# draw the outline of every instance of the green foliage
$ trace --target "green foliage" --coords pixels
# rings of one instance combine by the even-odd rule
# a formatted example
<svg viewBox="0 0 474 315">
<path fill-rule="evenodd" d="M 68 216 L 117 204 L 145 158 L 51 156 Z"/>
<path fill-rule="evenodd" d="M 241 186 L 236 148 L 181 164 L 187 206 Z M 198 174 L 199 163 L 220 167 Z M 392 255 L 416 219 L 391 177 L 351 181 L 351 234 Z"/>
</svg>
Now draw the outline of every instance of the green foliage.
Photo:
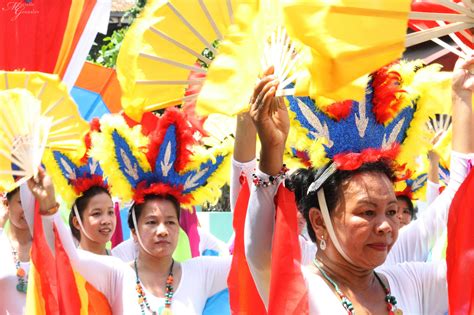
<svg viewBox="0 0 474 315">
<path fill-rule="evenodd" d="M 94 45 L 91 50 L 86 60 L 111 68 L 115 68 L 116 63 L 119 51 L 123 40 L 128 29 L 128 26 L 114 30 L 111 35 L 104 38 L 98 43 L 94 43 Z M 143 9 L 146 3 L 146 0 L 136 0 L 136 4 L 133 8 L 126 12 L 122 18 L 122 21 L 127 21 L 131 24 L 133 21 L 140 13 Z"/>
<path fill-rule="evenodd" d="M 99 48 L 98 55 L 95 61 L 97 63 L 107 67 L 114 68 L 116 64 L 116 62 L 121 45 L 126 32 L 128 29 L 128 27 L 120 29 L 113 32 L 111 36 L 105 37 L 103 40 L 104 44 Z"/>
</svg>

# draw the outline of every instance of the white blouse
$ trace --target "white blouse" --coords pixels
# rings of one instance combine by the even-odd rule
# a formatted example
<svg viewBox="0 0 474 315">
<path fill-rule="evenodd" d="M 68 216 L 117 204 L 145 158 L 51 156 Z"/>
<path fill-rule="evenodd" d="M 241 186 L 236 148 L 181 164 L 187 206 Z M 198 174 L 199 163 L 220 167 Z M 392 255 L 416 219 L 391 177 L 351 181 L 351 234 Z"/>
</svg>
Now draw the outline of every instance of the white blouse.
<svg viewBox="0 0 474 315">
<path fill-rule="evenodd" d="M 385 264 L 376 270 L 381 273 L 387 278 L 392 293 L 398 300 L 397 306 L 406 314 L 444 314 L 447 309 L 446 267 L 445 262 L 431 263 L 418 262 L 396 263 L 390 263 L 390 259 L 396 261 L 424 261 L 429 250 L 426 240 L 441 234 L 442 230 L 446 224 L 446 219 L 450 204 L 455 193 L 467 175 L 467 171 L 469 156 L 457 153 L 452 153 L 451 166 L 452 175 L 449 186 L 431 206 L 434 210 L 425 212 L 434 217 L 434 220 L 424 217 L 420 217 L 418 224 L 410 224 L 399 240 L 395 243 Z M 273 185 L 268 187 L 252 187 L 245 227 L 245 238 L 246 254 L 250 269 L 258 290 L 264 302 L 268 307 L 270 277 L 271 255 L 271 248 L 274 226 L 274 197 L 279 185 Z M 308 288 L 310 314 L 347 314 L 338 298 L 322 278 L 305 267 L 301 267 Z M 257 170 L 257 175 L 262 177 L 269 176 Z"/>
</svg>

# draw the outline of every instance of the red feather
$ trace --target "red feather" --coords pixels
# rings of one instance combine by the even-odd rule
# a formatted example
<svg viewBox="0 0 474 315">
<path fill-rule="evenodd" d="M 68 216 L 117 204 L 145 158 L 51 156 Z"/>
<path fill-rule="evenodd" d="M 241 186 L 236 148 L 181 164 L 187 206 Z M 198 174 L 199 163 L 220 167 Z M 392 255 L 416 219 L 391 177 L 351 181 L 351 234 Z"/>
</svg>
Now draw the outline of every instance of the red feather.
<svg viewBox="0 0 474 315">
<path fill-rule="evenodd" d="M 102 187 L 108 190 L 109 188 L 107 184 L 104 181 L 103 177 L 98 175 L 92 175 L 91 177 L 87 177 L 79 178 L 73 181 L 71 181 L 71 185 L 72 185 L 75 192 L 79 195 L 83 193 L 89 189 L 94 186 Z"/>
<path fill-rule="evenodd" d="M 355 170 L 364 165 L 362 164 L 375 162 L 384 159 L 394 160 L 398 154 L 400 150 L 399 144 L 394 144 L 388 149 L 369 148 L 364 150 L 360 153 L 342 153 L 335 155 L 333 160 L 336 164 L 338 169 L 343 170 Z"/>
<path fill-rule="evenodd" d="M 402 77 L 397 71 L 389 71 L 390 64 L 372 73 L 373 100 L 372 98 L 373 107 L 372 110 L 376 118 L 376 120 L 379 124 L 383 124 L 389 121 L 399 110 L 406 92 L 400 88 L 402 83 Z"/>
<path fill-rule="evenodd" d="M 170 125 L 174 124 L 176 127 L 177 141 L 177 158 L 174 164 L 174 167 L 177 172 L 182 171 L 189 161 L 191 153 L 190 147 L 197 142 L 193 137 L 193 128 L 188 123 L 184 114 L 175 108 L 171 107 L 166 109 L 166 110 L 162 117 L 159 119 L 157 127 L 148 135 L 149 139 L 147 159 L 154 172 L 155 162 L 158 156 L 158 153 L 163 142 L 166 132 Z"/>
<path fill-rule="evenodd" d="M 84 155 L 80 160 L 83 164 L 87 163 L 87 161 L 89 157 L 89 151 L 91 147 L 92 143 L 91 142 L 91 133 L 94 132 L 100 132 L 100 120 L 97 118 L 95 118 L 91 120 L 90 125 L 90 129 L 88 133 L 84 136 L 84 141 L 86 148 L 86 150 Z"/>
<path fill-rule="evenodd" d="M 192 200 L 192 196 L 190 194 L 184 195 L 182 193 L 182 187 L 173 187 L 169 185 L 160 182 L 154 183 L 148 186 L 145 180 L 139 183 L 134 191 L 134 195 L 133 198 L 136 203 L 140 204 L 144 202 L 145 196 L 150 195 L 156 195 L 161 196 L 170 195 L 177 199 L 180 204 L 188 203 Z"/>
<path fill-rule="evenodd" d="M 352 108 L 353 103 L 352 100 L 344 100 L 346 101 L 336 102 L 330 105 L 326 108 L 326 114 L 330 117 L 338 122 L 342 119 L 346 118 L 350 115 Z"/>
<path fill-rule="evenodd" d="M 413 200 L 413 192 L 411 186 L 407 185 L 405 189 L 402 191 L 397 191 L 396 194 L 397 198 L 399 196 L 405 196 L 409 198 L 411 200 Z"/>
</svg>

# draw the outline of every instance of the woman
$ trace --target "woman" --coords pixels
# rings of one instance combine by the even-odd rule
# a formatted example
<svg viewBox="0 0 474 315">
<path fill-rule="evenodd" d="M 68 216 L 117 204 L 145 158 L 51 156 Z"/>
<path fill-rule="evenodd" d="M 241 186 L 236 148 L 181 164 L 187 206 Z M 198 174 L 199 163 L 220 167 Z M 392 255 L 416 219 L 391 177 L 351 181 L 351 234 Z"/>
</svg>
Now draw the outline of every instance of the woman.
<svg viewBox="0 0 474 315">
<path fill-rule="evenodd" d="M 113 202 L 109 192 L 105 187 L 99 186 L 93 186 L 82 193 L 82 195 L 76 199 L 70 213 L 69 220 L 69 226 L 74 237 L 78 240 L 80 249 L 100 255 L 111 255 L 106 246 L 111 239 L 115 231 L 116 223 L 116 219 Z"/>
<path fill-rule="evenodd" d="M 306 198 L 305 216 L 310 227 L 309 232 L 318 247 L 313 266 L 302 269 L 308 291 L 310 314 L 339 314 L 356 313 L 385 314 L 400 309 L 409 314 L 439 314 L 447 310 L 446 287 L 446 264 L 408 263 L 381 268 L 377 272 L 373 270 L 383 264 L 398 235 L 397 203 L 392 184 L 393 173 L 389 164 L 383 161 L 364 164 L 355 171 L 336 171 L 325 180 L 317 183 L 322 185 L 309 192 Z M 282 158 L 289 127 L 288 115 L 285 107 L 274 99 L 277 83 L 271 76 L 262 80 L 255 90 L 251 113 L 262 143 L 261 159 L 257 174 L 262 182 L 271 181 L 277 185 L 261 186 L 253 189 L 246 224 L 246 251 L 251 271 L 263 300 L 268 305 L 271 236 L 273 232 L 262 229 L 263 225 L 272 228 L 274 217 L 272 200 L 279 182 L 274 180 L 282 166 Z M 453 136 L 452 179 L 459 185 L 466 176 L 469 156 L 465 154 L 472 150 L 468 132 L 471 121 L 471 102 L 474 78 L 468 71 L 470 65 L 474 64 L 474 58 L 466 62 L 459 61 L 453 76 Z M 325 222 L 323 215 L 325 207 L 329 210 L 330 221 Z"/>
<path fill-rule="evenodd" d="M 0 300 L 0 314 L 11 314 L 18 315 L 23 314 L 26 301 L 26 293 L 27 287 L 30 255 L 30 251 L 32 239 L 24 213 L 20 199 L 20 188 L 16 189 L 6 194 L 5 207 L 7 208 L 9 221 L 9 228 L 0 235 L 0 253 L 1 257 L 0 262 Z"/>
<path fill-rule="evenodd" d="M 155 173 L 162 170 L 161 164 L 172 165 L 173 161 L 169 157 L 184 157 L 174 152 L 168 155 L 167 161 L 159 161 L 159 151 L 149 160 L 141 157 L 139 151 L 133 147 L 138 137 L 130 137 L 130 142 L 123 140 L 128 129 L 121 120 L 121 128 L 116 124 L 108 130 L 108 124 L 103 124 L 101 136 L 110 137 L 121 150 L 113 150 L 122 152 L 112 158 L 109 150 L 108 159 L 126 159 L 129 166 L 139 158 L 142 164 L 124 168 L 114 168 L 115 173 L 130 175 L 127 179 L 134 201 L 129 213 L 129 221 L 133 237 L 139 245 L 138 259 L 127 264 L 113 257 L 98 256 L 82 251 L 76 251 L 72 243 L 72 238 L 57 215 L 54 219 L 61 237 L 74 269 L 97 289 L 104 294 L 112 307 L 114 313 L 120 314 L 159 313 L 166 309 L 176 314 L 201 314 L 208 298 L 227 287 L 227 275 L 230 269 L 231 257 L 197 257 L 178 264 L 172 257 L 178 241 L 180 200 L 191 200 L 191 194 L 200 186 L 192 185 L 186 190 L 179 186 L 173 186 L 171 180 L 175 180 L 177 176 L 183 176 L 182 182 L 192 183 L 196 173 L 190 172 L 187 160 L 181 160 L 179 167 L 175 165 L 173 169 L 176 173 L 168 171 L 157 178 Z M 176 110 L 168 110 L 161 118 L 163 125 L 159 125 L 159 132 L 167 137 L 154 136 L 148 145 L 164 152 L 181 147 L 185 149 L 189 146 L 183 137 L 187 135 L 187 123 Z M 29 182 L 31 189 L 41 205 L 55 204 L 54 189 L 44 172 L 40 172 L 39 183 Z M 113 186 L 115 182 L 109 171 L 108 178 Z M 172 148 L 166 144 L 175 141 L 179 143 Z M 193 164 L 198 170 L 200 166 L 194 159 Z M 155 170 L 149 165 L 160 165 Z M 206 159 L 207 166 L 214 165 Z M 216 170 L 208 167 L 209 172 Z"/>
</svg>

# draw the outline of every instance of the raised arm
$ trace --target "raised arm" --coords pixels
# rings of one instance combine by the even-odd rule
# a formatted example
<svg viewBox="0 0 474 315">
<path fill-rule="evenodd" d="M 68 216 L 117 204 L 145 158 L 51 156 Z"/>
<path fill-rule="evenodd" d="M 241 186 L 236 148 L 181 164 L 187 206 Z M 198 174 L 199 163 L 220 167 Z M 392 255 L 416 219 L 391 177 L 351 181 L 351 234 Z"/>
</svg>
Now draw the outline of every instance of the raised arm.
<svg viewBox="0 0 474 315">
<path fill-rule="evenodd" d="M 42 218 L 45 236 L 50 246 L 54 249 L 54 234 L 52 229 L 53 221 L 57 228 L 59 236 L 72 265 L 73 269 L 84 277 L 86 281 L 93 285 L 98 291 L 102 292 L 107 299 L 111 307 L 114 314 L 129 314 L 131 310 L 135 311 L 136 305 L 129 305 L 125 302 L 134 292 L 134 281 L 132 269 L 115 257 L 102 256 L 76 249 L 69 229 L 64 223 L 58 213 L 50 215 L 46 213 L 48 209 L 52 209 L 56 203 L 54 187 L 48 175 L 41 169 L 37 181 L 30 180 L 28 184 L 31 192 L 25 189 L 21 191 L 22 195 L 22 199 L 29 201 L 23 205 L 25 216 L 34 216 L 34 198 L 39 202 L 40 211 L 44 213 Z"/>
<path fill-rule="evenodd" d="M 233 211 L 241 187 L 240 176 L 243 173 L 247 178 L 248 183 L 251 183 L 251 176 L 255 169 L 256 165 L 256 130 L 248 112 L 237 115 L 237 120 L 233 155 L 231 172 L 230 191 L 231 210 Z"/>
<path fill-rule="evenodd" d="M 250 113 L 256 127 L 261 142 L 260 163 L 256 175 L 263 181 L 268 182 L 270 175 L 277 175 L 283 166 L 283 153 L 289 129 L 289 119 L 287 110 L 282 99 L 275 98 L 275 93 L 278 82 L 271 76 L 266 76 L 259 83 L 254 91 Z M 264 303 L 268 306 L 269 297 L 271 262 L 271 251 L 274 222 L 274 204 L 273 199 L 280 182 L 275 182 L 265 188 L 262 184 L 260 187 L 252 186 L 245 226 L 245 247 L 247 259 L 251 273 Z"/>
<path fill-rule="evenodd" d="M 420 217 L 401 230 L 397 242 L 393 247 L 385 263 L 387 265 L 410 261 L 424 261 L 428 258 L 429 251 L 434 244 L 438 237 L 440 237 L 446 227 L 449 208 L 456 192 L 468 174 L 468 166 L 470 157 L 468 153 L 473 152 L 472 139 L 470 132 L 472 123 L 472 92 L 474 85 L 474 75 L 469 72 L 469 67 L 474 64 L 474 59 L 469 59 L 467 62 L 459 59 L 453 72 L 452 89 L 453 121 L 452 126 L 453 130 L 452 145 L 453 150 L 450 169 L 451 174 L 449 183 L 447 187 L 443 192 L 428 208 Z"/>
</svg>

